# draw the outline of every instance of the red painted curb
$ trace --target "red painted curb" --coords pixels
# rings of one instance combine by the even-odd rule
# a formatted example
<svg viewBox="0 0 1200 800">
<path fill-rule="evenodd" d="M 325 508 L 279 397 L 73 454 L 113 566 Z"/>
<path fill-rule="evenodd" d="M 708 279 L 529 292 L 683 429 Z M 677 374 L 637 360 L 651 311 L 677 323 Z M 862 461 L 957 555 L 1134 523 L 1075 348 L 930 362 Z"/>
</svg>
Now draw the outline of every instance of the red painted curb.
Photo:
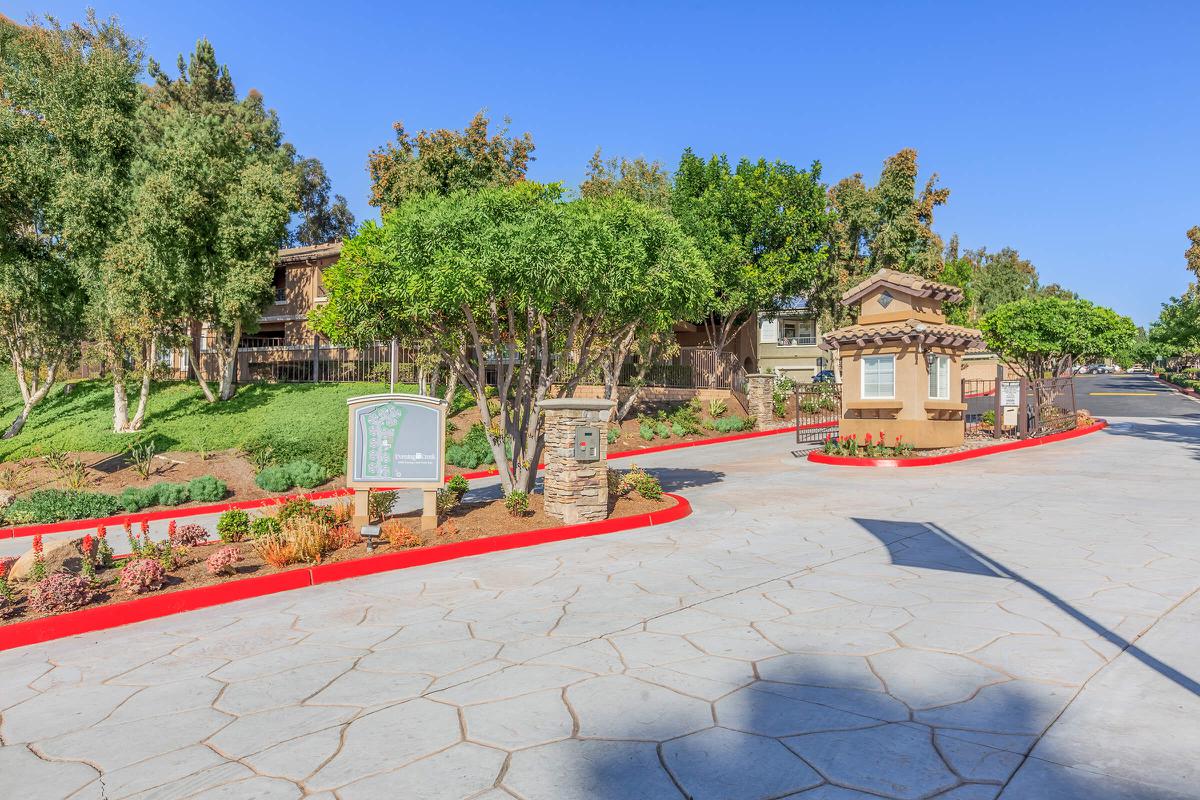
<svg viewBox="0 0 1200 800">
<path fill-rule="evenodd" d="M 933 456 L 904 459 L 869 458 L 857 458 L 829 455 L 814 450 L 808 454 L 807 459 L 814 463 L 843 466 L 872 467 L 912 467 L 931 466 L 962 461 L 994 454 L 1027 448 L 1075 438 L 1101 430 L 1107 426 L 1107 420 L 1100 420 L 1092 425 L 1035 439 L 1022 440 L 971 450 Z"/>
<path fill-rule="evenodd" d="M 91 529 L 101 526 L 122 526 L 127 522 L 132 525 L 166 519 L 182 520 L 188 517 L 222 512 L 232 509 L 250 510 L 276 505 L 298 498 L 320 500 L 352 495 L 352 490 L 343 488 L 306 493 L 198 506 L 187 506 L 148 512 L 118 515 L 113 517 L 63 521 L 55 523 L 11 527 L 0 529 L 0 539 L 26 537 L 71 531 Z M 797 431 L 796 425 L 772 430 L 741 433 L 720 437 L 668 444 L 636 450 L 623 451 L 609 454 L 608 459 L 617 459 L 704 445 L 723 443 Z M 461 477 L 469 480 L 497 476 L 499 471 L 493 469 L 462 473 Z M 837 422 L 803 425 L 801 429 L 833 426 Z M 447 476 L 445 480 L 449 481 L 453 476 Z"/>
<path fill-rule="evenodd" d="M 291 570 L 159 595 L 152 595 L 106 606 L 84 609 L 48 617 L 14 623 L 0 628 L 0 651 L 79 634 L 95 632 L 155 618 L 314 585 L 477 555 L 663 524 L 684 518 L 692 513 L 690 503 L 680 495 L 664 493 L 675 501 L 674 506 L 649 513 L 573 525 L 509 534 Z"/>
</svg>

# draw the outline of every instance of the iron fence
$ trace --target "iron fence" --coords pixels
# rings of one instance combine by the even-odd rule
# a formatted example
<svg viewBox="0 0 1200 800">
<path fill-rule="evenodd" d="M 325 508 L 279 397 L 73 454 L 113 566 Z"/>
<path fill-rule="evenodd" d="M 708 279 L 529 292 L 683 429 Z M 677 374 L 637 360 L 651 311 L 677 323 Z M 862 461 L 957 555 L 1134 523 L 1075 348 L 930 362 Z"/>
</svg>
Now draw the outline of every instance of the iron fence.
<svg viewBox="0 0 1200 800">
<path fill-rule="evenodd" d="M 993 379 L 962 379 L 962 398 L 967 407 L 963 414 L 965 433 L 968 437 L 981 437 L 994 436 L 1023 438 L 1037 438 L 1074 429 L 1077 425 L 1077 412 L 1074 375 L 1033 380 L 1019 379 L 1000 381 Z M 1002 406 L 1004 390 L 1002 384 L 1016 384 L 1017 393 L 1014 405 Z"/>
<path fill-rule="evenodd" d="M 794 386 L 792 399 L 794 406 L 796 426 L 796 440 L 798 444 L 813 444 L 822 442 L 833 432 L 841 417 L 841 386 L 833 381 L 812 383 L 798 383 Z"/>
<path fill-rule="evenodd" d="M 965 433 L 967 437 L 993 436 L 995 429 L 995 407 L 996 379 L 962 379 L 962 399 L 966 407 L 963 413 Z"/>
</svg>

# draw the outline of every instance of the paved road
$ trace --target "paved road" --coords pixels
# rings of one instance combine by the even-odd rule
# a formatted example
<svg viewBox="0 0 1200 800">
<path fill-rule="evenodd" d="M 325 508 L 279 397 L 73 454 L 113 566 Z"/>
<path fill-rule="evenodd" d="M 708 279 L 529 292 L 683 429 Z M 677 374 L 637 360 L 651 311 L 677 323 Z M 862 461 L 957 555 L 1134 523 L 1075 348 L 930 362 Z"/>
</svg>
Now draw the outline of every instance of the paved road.
<svg viewBox="0 0 1200 800">
<path fill-rule="evenodd" d="M 1192 399 L 1152 376 L 1141 374 L 1117 374 L 1113 375 L 1079 375 L 1076 380 L 1076 399 L 1078 407 L 1087 409 L 1096 417 L 1168 417 L 1200 420 L 1200 402 Z"/>
<path fill-rule="evenodd" d="M 665 454 L 653 460 L 666 485 L 691 497 L 696 514 L 678 523 L 412 569 L 264 598 L 0 654 L 0 797 L 40 798 L 391 797 L 549 800 L 691 798 L 1061 798 L 1168 800 L 1198 797 L 1200 782 L 1200 551 L 1191 499 L 1200 450 L 1200 426 L 1188 419 L 1127 418 L 1090 437 L 946 467 L 885 471 L 825 467 L 795 460 L 785 436 Z"/>
</svg>

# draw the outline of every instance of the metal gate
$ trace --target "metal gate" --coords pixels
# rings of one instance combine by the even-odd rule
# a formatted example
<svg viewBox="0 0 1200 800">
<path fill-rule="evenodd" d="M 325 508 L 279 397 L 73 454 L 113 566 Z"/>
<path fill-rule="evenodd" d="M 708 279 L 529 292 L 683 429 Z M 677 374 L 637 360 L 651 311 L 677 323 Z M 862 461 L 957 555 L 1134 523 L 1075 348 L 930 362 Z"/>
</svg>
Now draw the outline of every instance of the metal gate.
<svg viewBox="0 0 1200 800">
<path fill-rule="evenodd" d="M 824 442 L 827 437 L 836 435 L 838 422 L 841 416 L 841 386 L 832 381 L 804 384 L 796 384 L 793 392 L 796 426 L 796 440 L 798 444 L 808 443 L 812 444 Z"/>
</svg>

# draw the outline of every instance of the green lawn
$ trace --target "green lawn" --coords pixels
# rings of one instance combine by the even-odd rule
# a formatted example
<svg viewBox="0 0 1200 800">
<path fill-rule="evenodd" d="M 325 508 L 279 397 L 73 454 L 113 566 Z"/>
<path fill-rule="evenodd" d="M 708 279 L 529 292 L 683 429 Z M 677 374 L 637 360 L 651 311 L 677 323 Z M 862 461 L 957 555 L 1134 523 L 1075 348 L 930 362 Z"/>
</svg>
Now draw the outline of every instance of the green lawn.
<svg viewBox="0 0 1200 800">
<path fill-rule="evenodd" d="M 388 390 L 386 385 L 367 383 L 321 384 L 258 384 L 242 386 L 232 401 L 208 404 L 194 383 L 157 383 L 151 392 L 143 433 L 118 435 L 112 432 L 112 390 L 110 382 L 96 380 L 76 383 L 70 395 L 64 395 L 62 386 L 55 386 L 49 398 L 36 408 L 21 434 L 10 440 L 0 440 L 0 461 L 21 458 L 53 450 L 121 452 L 132 442 L 153 437 L 157 451 L 221 450 L 246 445 L 271 448 L 279 463 L 307 457 L 339 475 L 344 471 L 347 422 L 346 398 Z M 6 428 L 19 410 L 19 393 L 10 370 L 0 374 L 0 419 Z M 415 392 L 415 386 L 398 386 L 396 391 Z M 131 404 L 136 401 L 136 388 L 131 385 Z"/>
</svg>

